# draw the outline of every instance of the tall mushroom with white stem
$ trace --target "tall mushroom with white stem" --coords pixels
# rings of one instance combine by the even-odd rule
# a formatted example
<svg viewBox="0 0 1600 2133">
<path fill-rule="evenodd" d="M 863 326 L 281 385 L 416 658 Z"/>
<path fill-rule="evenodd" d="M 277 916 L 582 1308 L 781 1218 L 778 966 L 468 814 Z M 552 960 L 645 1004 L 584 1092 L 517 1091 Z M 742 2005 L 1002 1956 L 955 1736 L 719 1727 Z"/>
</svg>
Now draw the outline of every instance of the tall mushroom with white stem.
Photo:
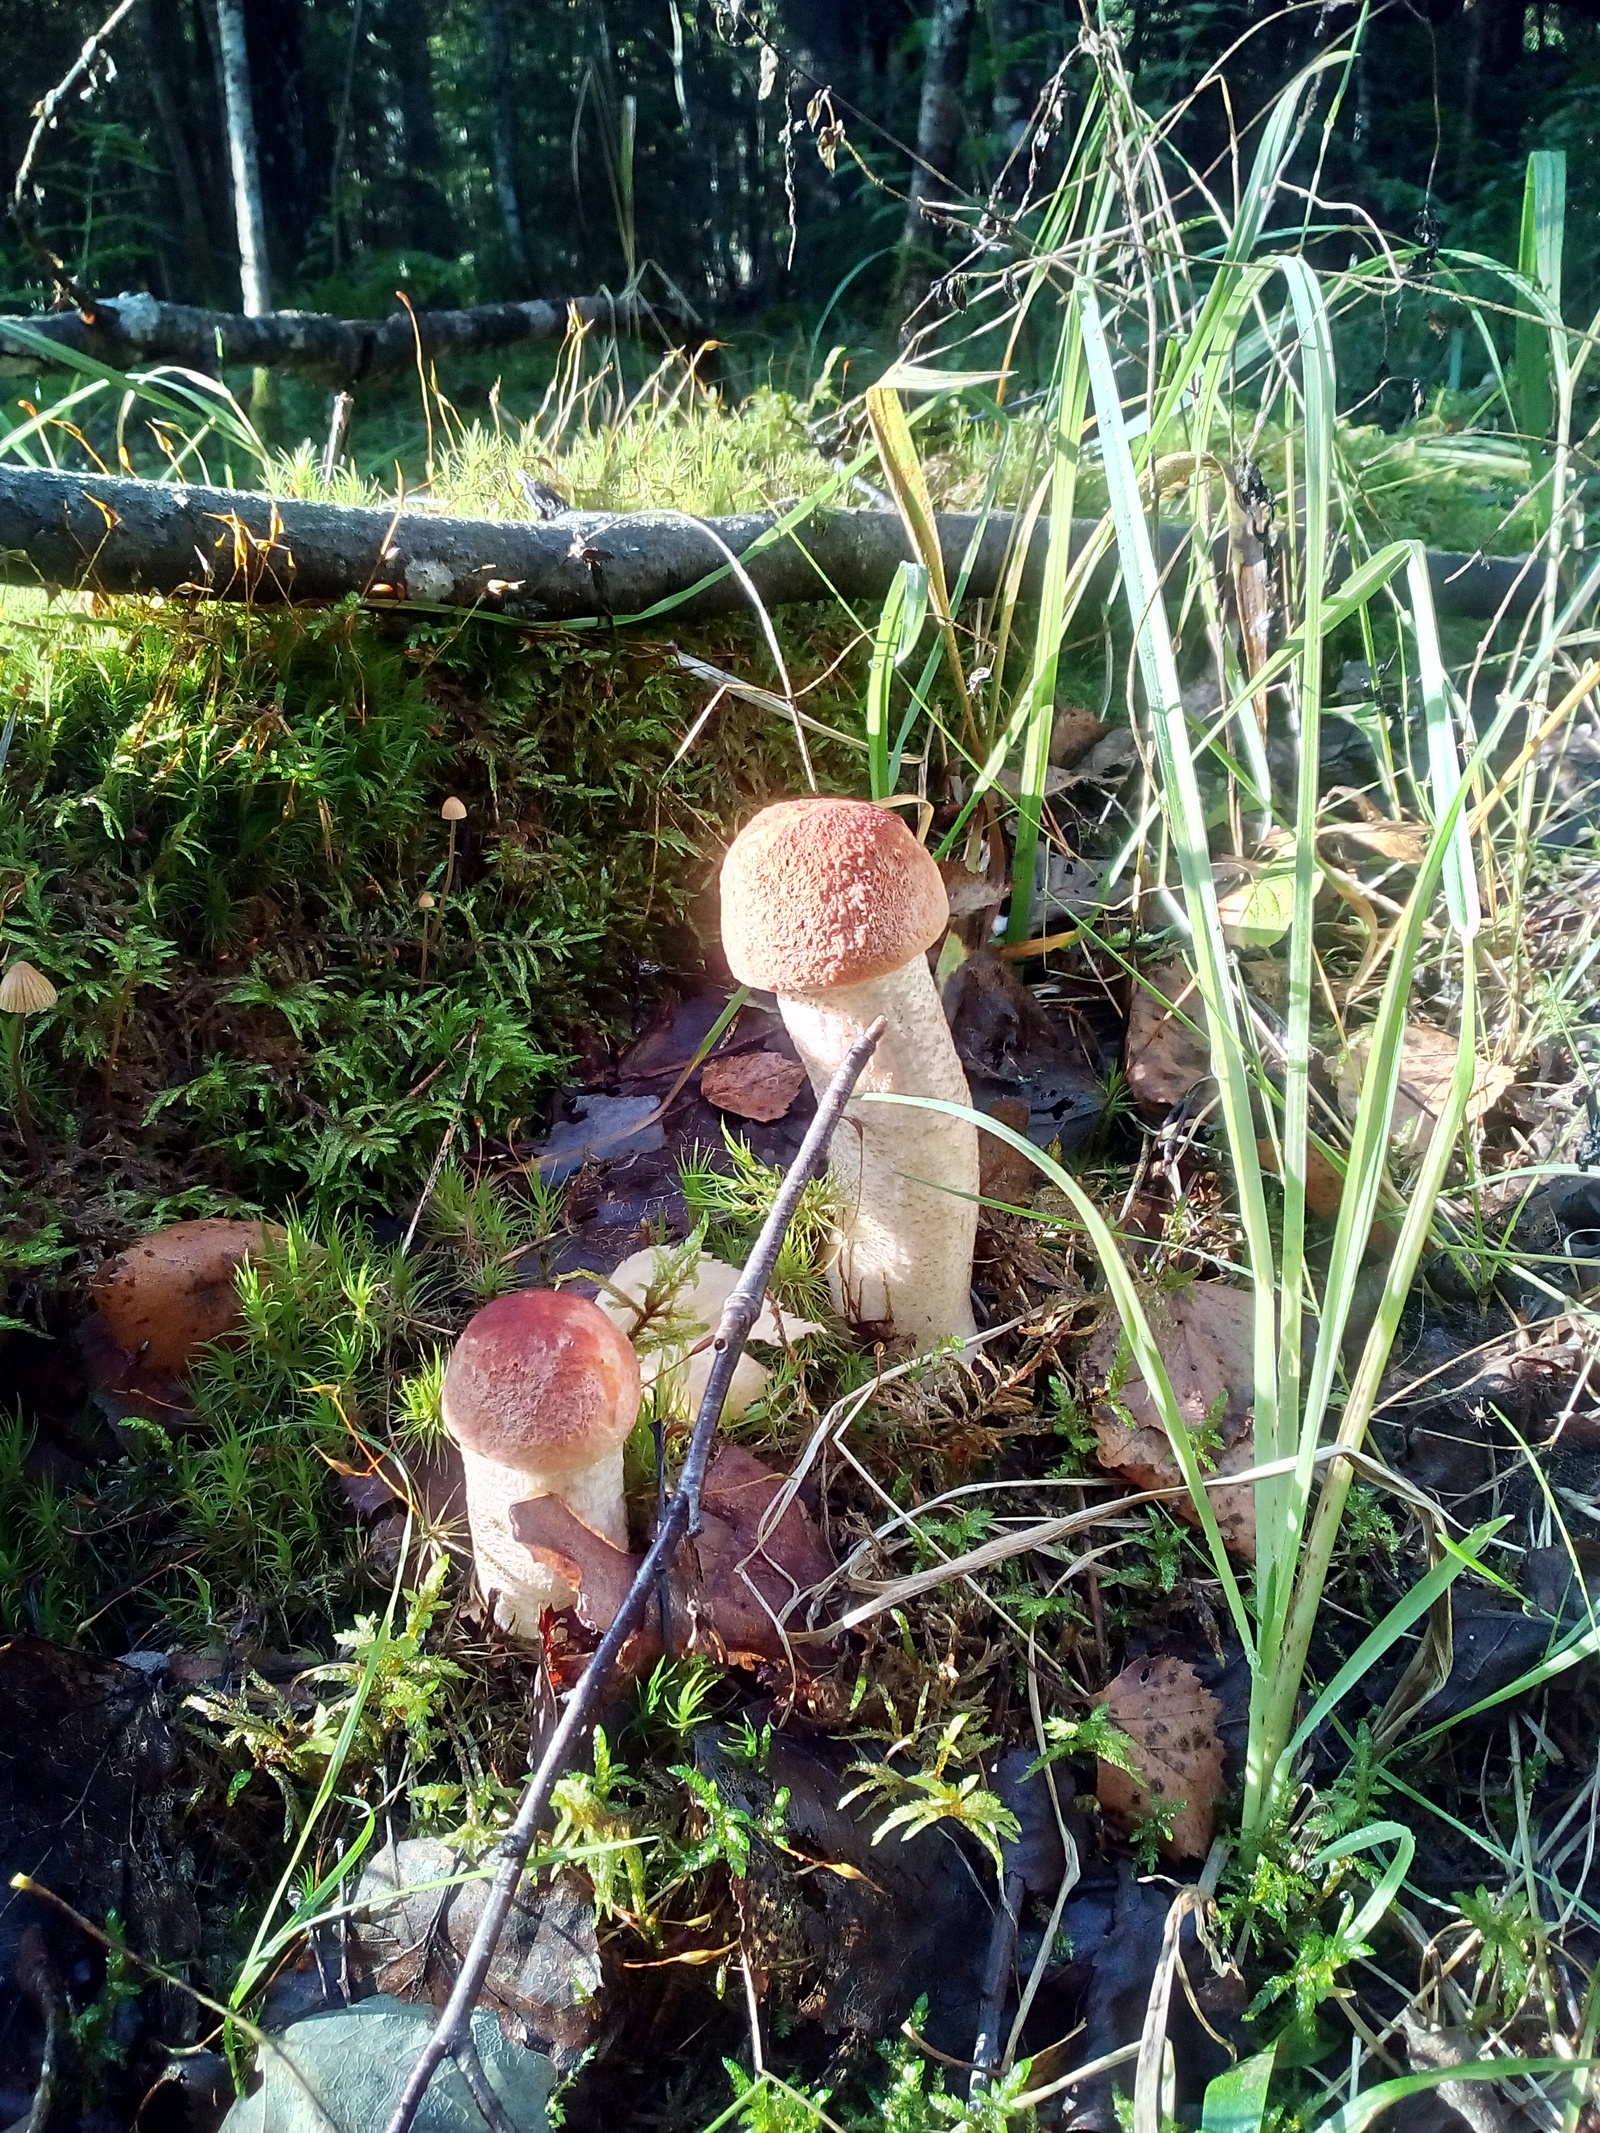
<svg viewBox="0 0 1600 2133">
<path fill-rule="evenodd" d="M 637 1416 L 641 1395 L 639 1364 L 632 1346 L 593 1301 L 565 1292 L 529 1289 L 494 1299 L 471 1319 L 452 1350 L 443 1385 L 443 1421 L 462 1452 L 468 1515 L 480 1588 L 494 1599 L 496 1621 L 516 1636 L 537 1638 L 541 1608 L 571 1606 L 577 1595 L 565 1580 L 515 1539 L 509 1517 L 513 1505 L 538 1495 L 556 1496 L 589 1528 L 621 1550 L 628 1545 L 621 1448 Z"/>
<path fill-rule="evenodd" d="M 888 1026 L 857 1090 L 882 1091 L 970 1104 L 970 1095 L 925 955 L 949 924 L 948 900 L 938 866 L 896 814 L 868 802 L 814 797 L 767 807 L 745 827 L 728 851 L 721 874 L 723 945 L 738 981 L 775 993 L 787 1029 L 820 1097 L 853 1041 L 880 1015 Z M 887 1325 L 920 1348 L 975 1333 L 970 1291 L 980 1171 L 976 1128 L 942 1112 L 851 1101 L 833 1143 L 829 1167 L 839 1197 L 838 1250 L 829 1277 L 835 1304 L 852 1323 Z"/>
</svg>

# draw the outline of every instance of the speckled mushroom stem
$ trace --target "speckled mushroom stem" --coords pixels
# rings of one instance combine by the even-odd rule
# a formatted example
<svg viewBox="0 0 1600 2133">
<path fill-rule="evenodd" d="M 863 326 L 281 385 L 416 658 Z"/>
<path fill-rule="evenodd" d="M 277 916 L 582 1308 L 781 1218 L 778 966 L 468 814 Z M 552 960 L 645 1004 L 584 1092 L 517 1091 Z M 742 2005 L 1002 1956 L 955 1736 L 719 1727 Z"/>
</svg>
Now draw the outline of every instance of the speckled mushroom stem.
<svg viewBox="0 0 1600 2133">
<path fill-rule="evenodd" d="M 534 1556 L 511 1530 L 511 1507 L 539 1494 L 558 1494 L 579 1519 L 617 1548 L 627 1550 L 628 1538 L 623 1492 L 623 1460 L 620 1445 L 606 1452 L 590 1466 L 566 1470 L 557 1480 L 462 1449 L 467 1511 L 480 1588 L 496 1594 L 495 1619 L 502 1629 L 527 1639 L 538 1639 L 540 1610 L 573 1606 L 578 1595 L 568 1582 Z"/>
<path fill-rule="evenodd" d="M 979 1181 L 977 1132 L 969 1123 L 935 1112 L 851 1101 L 834 1139 L 829 1167 L 839 1198 L 838 1253 L 828 1275 L 835 1304 L 852 1323 L 891 1323 L 895 1333 L 925 1348 L 953 1335 L 968 1339 L 975 1331 L 970 1292 Z M 920 954 L 899 969 L 858 983 L 778 996 L 784 1023 L 820 1097 L 854 1040 L 880 1014 L 888 1025 L 857 1089 L 916 1094 L 970 1105 L 970 1093 L 926 959 Z"/>
</svg>

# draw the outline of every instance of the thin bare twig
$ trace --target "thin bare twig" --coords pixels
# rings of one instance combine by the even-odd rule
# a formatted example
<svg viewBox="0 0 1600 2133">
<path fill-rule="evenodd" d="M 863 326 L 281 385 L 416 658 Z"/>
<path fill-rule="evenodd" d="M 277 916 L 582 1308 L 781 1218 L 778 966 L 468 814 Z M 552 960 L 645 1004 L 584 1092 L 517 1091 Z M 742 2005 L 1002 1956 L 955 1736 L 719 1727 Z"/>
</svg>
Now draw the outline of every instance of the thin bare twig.
<svg viewBox="0 0 1600 2133">
<path fill-rule="evenodd" d="M 714 1360 L 679 1483 L 658 1525 L 656 1536 L 615 1618 L 586 1669 L 524 1791 L 517 1814 L 496 1849 L 498 1864 L 476 1929 L 445 2008 L 413 2068 L 384 2133 L 409 2133 L 435 2072 L 446 2057 L 458 2058 L 470 2038 L 470 2021 L 555 1784 L 604 1701 L 612 1672 L 623 1648 L 643 1618 L 656 1583 L 685 1535 L 699 1531 L 701 1492 L 717 1428 L 737 1362 L 761 1308 L 778 1254 L 805 1186 L 820 1172 L 842 1112 L 885 1027 L 880 1018 L 851 1047 L 824 1095 L 742 1273 L 725 1306 L 712 1345 Z"/>
<path fill-rule="evenodd" d="M 13 221 L 35 261 L 56 286 L 59 294 L 69 298 L 75 307 L 92 319 L 96 307 L 92 293 L 82 289 L 59 256 L 45 244 L 38 232 L 34 207 L 38 196 L 33 183 L 33 168 L 45 135 L 54 127 L 61 102 L 86 77 L 90 77 L 109 38 L 137 1 L 120 0 L 118 5 L 83 45 L 75 63 L 59 83 L 34 107 L 35 124 L 14 180 L 11 208 Z"/>
</svg>

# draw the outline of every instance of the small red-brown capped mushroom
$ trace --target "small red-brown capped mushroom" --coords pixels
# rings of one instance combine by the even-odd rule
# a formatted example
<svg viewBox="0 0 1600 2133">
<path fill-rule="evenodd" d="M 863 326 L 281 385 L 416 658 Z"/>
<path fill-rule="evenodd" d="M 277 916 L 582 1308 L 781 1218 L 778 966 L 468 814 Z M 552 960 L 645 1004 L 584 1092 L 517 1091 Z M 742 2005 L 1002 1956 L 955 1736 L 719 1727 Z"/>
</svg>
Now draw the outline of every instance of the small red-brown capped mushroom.
<svg viewBox="0 0 1600 2133">
<path fill-rule="evenodd" d="M 214 1218 L 180 1222 L 141 1238 L 100 1269 L 91 1287 L 102 1320 L 116 1344 L 146 1371 L 182 1375 L 200 1346 L 237 1332 L 242 1318 L 236 1276 L 243 1261 L 284 1237 L 278 1226 L 259 1221 Z"/>
<path fill-rule="evenodd" d="M 541 1608 L 570 1606 L 575 1596 L 570 1584 L 515 1539 L 509 1516 L 514 1505 L 536 1495 L 555 1495 L 588 1527 L 622 1550 L 628 1540 L 621 1449 L 638 1413 L 641 1395 L 639 1363 L 631 1344 L 592 1301 L 567 1292 L 527 1289 L 496 1299 L 473 1316 L 454 1347 L 443 1383 L 443 1417 L 463 1455 L 468 1513 L 480 1587 L 495 1599 L 496 1620 L 515 1635 L 537 1638 Z"/>
<path fill-rule="evenodd" d="M 820 1097 L 853 1042 L 880 1015 L 888 1026 L 858 1088 L 970 1103 L 969 1090 L 925 956 L 948 924 L 949 906 L 939 867 L 896 814 L 866 801 L 819 797 L 771 805 L 747 824 L 726 855 L 721 878 L 723 945 L 738 981 L 774 992 L 789 1033 Z M 921 1347 L 974 1333 L 970 1291 L 979 1168 L 976 1128 L 944 1113 L 851 1102 L 833 1142 L 830 1167 L 839 1195 L 839 1250 L 829 1278 L 839 1310 L 853 1322 L 885 1322 Z"/>
</svg>

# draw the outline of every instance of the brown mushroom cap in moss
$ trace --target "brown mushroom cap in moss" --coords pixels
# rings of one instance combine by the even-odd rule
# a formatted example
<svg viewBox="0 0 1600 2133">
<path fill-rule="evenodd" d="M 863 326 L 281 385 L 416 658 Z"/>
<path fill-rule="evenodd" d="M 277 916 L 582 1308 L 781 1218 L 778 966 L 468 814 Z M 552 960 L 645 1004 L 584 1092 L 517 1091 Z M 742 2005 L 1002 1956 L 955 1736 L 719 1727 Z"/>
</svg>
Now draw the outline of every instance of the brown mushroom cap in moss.
<svg viewBox="0 0 1600 2133">
<path fill-rule="evenodd" d="M 152 1370 L 182 1374 L 199 1346 L 237 1332 L 242 1318 L 236 1272 L 248 1257 L 261 1255 L 268 1242 L 282 1242 L 283 1230 L 261 1221 L 209 1218 L 176 1223 L 137 1240 L 100 1270 L 91 1286 L 99 1312 L 116 1344 Z"/>
</svg>

